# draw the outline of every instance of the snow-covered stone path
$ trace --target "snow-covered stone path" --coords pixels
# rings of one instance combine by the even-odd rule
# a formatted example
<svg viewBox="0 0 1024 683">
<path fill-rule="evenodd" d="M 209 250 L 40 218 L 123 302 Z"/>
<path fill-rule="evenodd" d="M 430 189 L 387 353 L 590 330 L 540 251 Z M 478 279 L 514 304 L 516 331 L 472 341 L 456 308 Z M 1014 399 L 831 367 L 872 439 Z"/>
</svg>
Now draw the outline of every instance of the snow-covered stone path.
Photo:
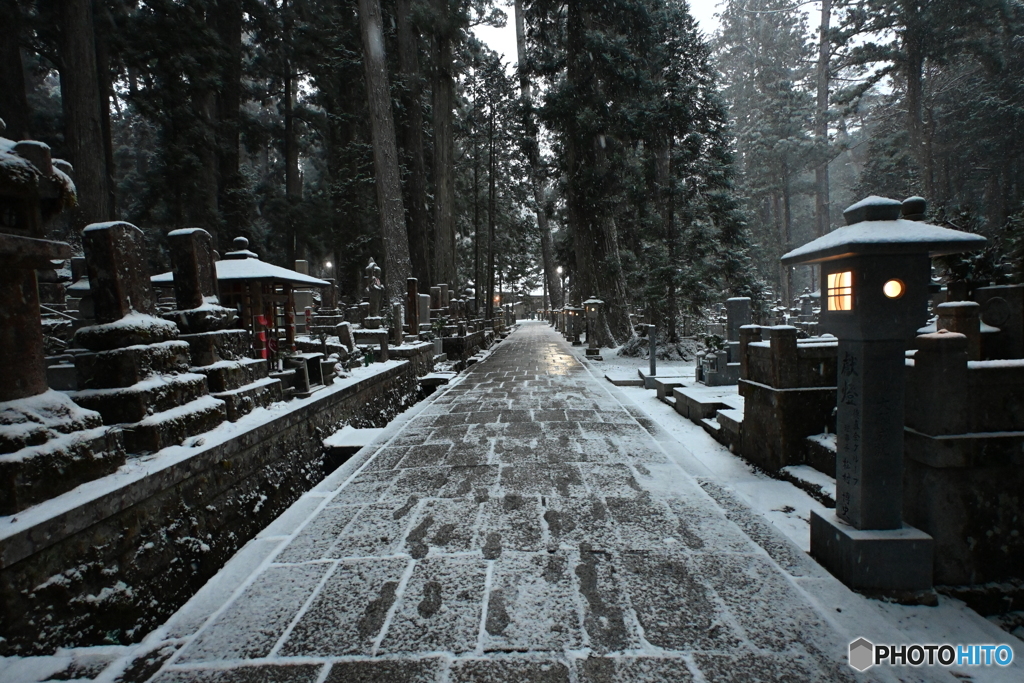
<svg viewBox="0 0 1024 683">
<path fill-rule="evenodd" d="M 304 521 L 273 546 L 215 612 L 194 618 L 188 605 L 161 630 L 173 652 L 153 679 L 162 683 L 177 681 L 753 681 L 875 680 L 855 673 L 844 662 L 850 635 L 808 595 L 801 582 L 836 583 L 811 560 L 715 482 L 685 473 L 646 429 L 643 416 L 623 403 L 579 363 L 556 333 L 544 324 L 525 324 L 453 385 L 437 394 L 340 484 L 305 502 Z"/>
</svg>

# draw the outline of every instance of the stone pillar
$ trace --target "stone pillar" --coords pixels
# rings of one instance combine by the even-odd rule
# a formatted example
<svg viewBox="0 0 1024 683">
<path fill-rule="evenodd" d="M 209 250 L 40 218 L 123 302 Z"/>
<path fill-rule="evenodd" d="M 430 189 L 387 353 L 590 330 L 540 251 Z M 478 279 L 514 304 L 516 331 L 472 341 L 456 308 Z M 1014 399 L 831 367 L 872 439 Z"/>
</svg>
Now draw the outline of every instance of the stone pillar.
<svg viewBox="0 0 1024 683">
<path fill-rule="evenodd" d="M 133 312 L 154 315 L 156 311 L 148 270 L 144 265 L 146 261 L 145 237 L 140 229 L 126 222 L 114 222 L 87 226 L 83 231 L 82 236 L 96 321 L 100 323 L 114 322 Z"/>
<path fill-rule="evenodd" d="M 0 403 L 41 394 L 47 390 L 46 369 L 35 266 L 48 265 L 50 255 L 56 258 L 71 252 L 70 246 L 64 244 L 0 234 L 0 253 L 5 267 L 0 270 L 0 362 Z M 30 242 L 44 251 L 35 262 L 30 257 L 17 255 L 20 244 Z"/>
<path fill-rule="evenodd" d="M 652 376 L 656 376 L 657 365 L 656 354 L 657 349 L 656 332 L 656 325 L 647 325 L 649 348 L 649 374 Z"/>
<path fill-rule="evenodd" d="M 321 309 L 332 310 L 336 310 L 338 307 L 338 294 L 335 278 L 324 278 L 330 284 L 322 290 Z"/>
<path fill-rule="evenodd" d="M 403 341 L 403 306 L 397 302 L 392 305 L 392 343 L 396 346 L 400 346 Z"/>
<path fill-rule="evenodd" d="M 294 352 L 296 348 L 295 302 L 294 291 L 290 284 L 285 284 L 284 289 L 286 298 L 285 309 L 285 333 L 286 337 L 285 342 L 287 348 Z"/>
<path fill-rule="evenodd" d="M 975 361 L 981 360 L 980 304 L 972 301 L 954 301 L 940 304 L 936 308 L 938 318 L 936 326 L 938 330 L 945 330 L 965 335 L 967 342 L 967 351 L 970 360 Z"/>
<path fill-rule="evenodd" d="M 407 301 L 406 305 L 408 328 L 409 335 L 418 335 L 419 331 L 419 315 L 420 309 L 418 289 L 418 280 L 415 278 L 407 278 Z"/>
<path fill-rule="evenodd" d="M 838 343 L 837 440 L 837 516 L 857 529 L 889 530 L 902 528 L 902 480 L 905 378 L 904 340 L 848 340 L 840 339 Z"/>
<path fill-rule="evenodd" d="M 775 389 L 790 388 L 796 386 L 798 357 L 797 352 L 797 328 L 790 326 L 773 326 L 771 330 L 771 341 L 772 379 Z"/>
<path fill-rule="evenodd" d="M 174 230 L 167 234 L 174 277 L 174 291 L 178 309 L 182 310 L 198 308 L 207 302 L 207 297 L 217 297 L 217 284 L 212 237 L 207 231 L 197 228 Z"/>
<path fill-rule="evenodd" d="M 419 294 L 419 304 L 418 321 L 420 326 L 426 325 L 429 327 L 431 322 L 430 317 L 431 304 L 432 296 L 427 294 Z"/>
<path fill-rule="evenodd" d="M 740 340 L 740 328 L 752 322 L 751 299 L 748 297 L 735 297 L 726 300 L 725 305 L 727 316 L 727 324 L 726 335 L 727 341 L 731 341 L 735 342 Z"/>
<path fill-rule="evenodd" d="M 440 305 L 437 307 L 445 310 L 444 314 L 450 317 L 451 316 L 450 303 L 450 293 L 448 285 L 444 283 L 439 284 L 440 290 Z"/>
<path fill-rule="evenodd" d="M 914 366 L 909 373 L 908 396 L 927 397 L 926 400 L 911 400 L 906 402 L 905 425 L 916 431 L 929 435 L 964 434 L 972 432 L 968 369 L 968 336 L 943 330 L 937 333 L 921 335 L 916 338 L 917 351 L 914 356 Z"/>
<path fill-rule="evenodd" d="M 761 326 L 757 325 L 745 325 L 740 327 L 739 332 L 739 340 L 740 342 L 739 351 L 741 370 L 740 378 L 745 379 L 749 379 L 749 367 L 748 348 L 750 343 L 754 342 L 758 342 L 762 340 Z M 743 385 L 740 385 L 740 390 L 742 394 Z"/>
<path fill-rule="evenodd" d="M 440 286 L 434 286 L 430 288 L 430 309 L 435 310 L 442 308 L 443 303 L 442 294 L 442 290 Z"/>
</svg>

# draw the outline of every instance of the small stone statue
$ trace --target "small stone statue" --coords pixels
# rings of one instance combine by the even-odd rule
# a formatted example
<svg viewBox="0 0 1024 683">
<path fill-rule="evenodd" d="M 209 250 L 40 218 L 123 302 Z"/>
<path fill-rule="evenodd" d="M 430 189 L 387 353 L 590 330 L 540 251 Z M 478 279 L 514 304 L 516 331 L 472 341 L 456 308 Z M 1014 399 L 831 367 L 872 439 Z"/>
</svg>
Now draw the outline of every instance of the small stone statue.
<svg viewBox="0 0 1024 683">
<path fill-rule="evenodd" d="M 366 269 L 368 283 L 366 292 L 369 303 L 369 317 L 380 317 L 382 304 L 385 290 L 380 281 L 381 270 L 372 259 Z"/>
</svg>

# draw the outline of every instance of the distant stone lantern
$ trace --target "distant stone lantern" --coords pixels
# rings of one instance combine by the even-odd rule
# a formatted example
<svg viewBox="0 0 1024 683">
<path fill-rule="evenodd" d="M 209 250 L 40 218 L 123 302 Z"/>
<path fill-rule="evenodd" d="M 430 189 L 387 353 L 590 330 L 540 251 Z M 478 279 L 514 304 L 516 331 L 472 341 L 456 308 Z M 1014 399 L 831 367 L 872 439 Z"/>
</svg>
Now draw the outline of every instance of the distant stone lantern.
<svg viewBox="0 0 1024 683">
<path fill-rule="evenodd" d="M 586 316 L 588 348 L 586 350 L 586 356 L 600 360 L 600 349 L 598 343 L 598 332 L 597 332 L 600 309 L 604 302 L 601 300 L 593 297 L 583 302 Z"/>
<path fill-rule="evenodd" d="M 582 346 L 582 342 L 580 338 L 580 334 L 583 321 L 582 316 L 584 309 L 576 307 L 569 307 L 571 324 L 572 344 L 574 346 Z"/>
<path fill-rule="evenodd" d="M 902 523 L 902 507 L 905 359 L 906 343 L 926 321 L 930 279 L 930 257 L 976 249 L 986 244 L 984 237 L 906 219 L 924 213 L 919 197 L 904 202 L 871 196 L 844 211 L 847 225 L 782 256 L 782 265 L 820 264 L 822 289 L 821 329 L 838 337 L 836 509 L 821 514 L 811 511 L 811 554 L 848 586 L 865 591 L 900 596 L 931 591 L 933 539 L 923 532 Z"/>
</svg>

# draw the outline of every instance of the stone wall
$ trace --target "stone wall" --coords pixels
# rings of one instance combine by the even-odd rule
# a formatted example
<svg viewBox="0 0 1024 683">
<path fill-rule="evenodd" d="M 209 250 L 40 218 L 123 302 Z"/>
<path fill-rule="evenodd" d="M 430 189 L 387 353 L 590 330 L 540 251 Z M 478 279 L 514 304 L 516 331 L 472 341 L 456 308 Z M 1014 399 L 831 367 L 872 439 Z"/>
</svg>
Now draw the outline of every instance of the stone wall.
<svg viewBox="0 0 1024 683">
<path fill-rule="evenodd" d="M 806 437 L 835 429 L 833 413 L 836 403 L 836 340 L 815 339 L 798 342 L 796 329 L 788 326 L 765 328 L 747 326 L 742 328 L 740 345 L 741 373 L 739 392 L 745 399 L 739 451 L 747 460 L 770 471 L 776 471 L 788 465 L 803 464 L 807 461 Z M 808 463 L 830 474 L 835 472 L 834 461 Z M 764 331 L 771 335 L 770 341 L 759 341 Z"/>
<path fill-rule="evenodd" d="M 239 548 L 324 477 L 322 439 L 344 425 L 382 426 L 413 402 L 417 386 L 413 363 L 393 361 L 376 367 L 373 375 L 354 381 L 340 381 L 260 423 L 261 412 L 228 426 L 230 438 L 219 437 L 216 431 L 190 441 L 188 446 L 172 447 L 148 460 L 133 460 L 121 471 L 3 521 L 0 531 L 0 655 L 52 653 L 58 647 L 137 642 L 194 594 Z"/>
<path fill-rule="evenodd" d="M 449 360 L 458 361 L 464 361 L 475 354 L 480 350 L 485 347 L 485 332 L 481 330 L 462 336 L 443 337 L 443 351 L 447 356 Z"/>
<path fill-rule="evenodd" d="M 935 538 L 935 584 L 964 585 L 1024 577 L 1024 403 L 1020 399 L 1024 386 L 1024 360 L 968 362 L 968 340 L 963 334 L 939 334 L 918 336 L 918 347 L 907 375 L 904 487 L 904 519 Z"/>
</svg>

